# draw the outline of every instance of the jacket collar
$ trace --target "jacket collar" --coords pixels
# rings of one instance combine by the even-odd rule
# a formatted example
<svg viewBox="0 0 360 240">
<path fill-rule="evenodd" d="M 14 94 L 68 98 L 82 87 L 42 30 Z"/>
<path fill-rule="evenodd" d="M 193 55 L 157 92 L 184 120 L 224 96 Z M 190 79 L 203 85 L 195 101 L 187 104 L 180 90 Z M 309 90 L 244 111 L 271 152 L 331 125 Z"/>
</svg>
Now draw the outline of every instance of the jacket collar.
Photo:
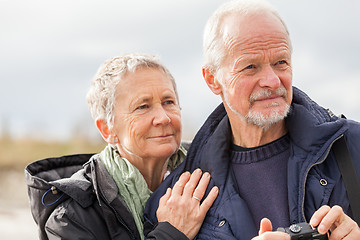
<svg viewBox="0 0 360 240">
<path fill-rule="evenodd" d="M 293 87 L 293 99 L 290 112 L 288 116 L 285 120 L 286 124 L 292 143 L 303 150 L 319 157 L 323 155 L 330 145 L 334 141 L 347 130 L 348 126 L 345 119 L 342 119 L 333 115 L 327 110 L 320 106 L 312 100 L 304 93 L 295 87 Z"/>
<path fill-rule="evenodd" d="M 238 195 L 237 184 L 234 180 L 233 173 L 230 166 L 230 150 L 232 139 L 231 127 L 223 105 L 220 105 L 215 111 L 219 113 L 220 118 L 216 118 L 215 116 L 211 116 L 215 122 L 218 121 L 217 126 L 213 125 L 209 128 L 202 129 L 202 131 L 207 132 L 207 139 L 204 141 L 199 141 L 203 145 L 198 147 L 193 143 L 190 148 L 191 148 L 197 152 L 194 153 L 189 149 L 190 156 L 193 160 L 187 159 L 187 163 L 201 168 L 204 172 L 207 171 L 211 173 L 211 181 L 209 185 L 208 190 L 214 185 L 218 186 L 220 192 L 211 209 L 218 218 L 219 219 L 226 219 L 229 223 L 230 226 L 236 226 L 232 231 L 235 236 L 241 236 L 248 240 L 256 234 L 256 227 L 250 212 L 244 200 Z M 229 208 L 229 202 L 231 202 L 231 208 Z M 235 210 L 237 214 L 233 214 Z"/>
<path fill-rule="evenodd" d="M 129 232 L 136 239 L 140 239 L 140 235 L 138 231 L 132 214 L 129 210 L 124 200 L 120 197 L 118 188 L 113 178 L 112 178 L 99 158 L 99 156 L 97 153 L 84 167 L 85 173 L 88 179 L 91 179 L 93 188 L 99 204 L 104 211 L 104 218 L 107 223 L 110 235 L 114 236 L 118 235 L 119 228 L 116 221 L 119 221 Z M 109 209 L 103 205 L 102 207 L 103 203 L 110 207 L 113 213 L 110 213 L 104 209 Z"/>
<path fill-rule="evenodd" d="M 343 134 L 348 128 L 346 120 L 333 115 L 330 111 L 320 106 L 312 100 L 303 92 L 297 88 L 293 86 L 293 99 L 289 114 L 286 118 L 285 121 L 291 140 L 294 144 L 305 151 L 320 155 L 323 154 L 333 141 Z M 197 159 L 193 153 L 194 152 L 200 152 L 201 146 L 210 141 L 213 136 L 224 136 L 223 140 L 217 137 L 212 149 L 216 150 L 220 144 L 231 144 L 231 127 L 223 104 L 221 103 L 212 113 L 208 118 L 196 136 L 189 150 L 187 158 L 188 158 L 187 163 Z M 223 133 L 217 134 L 220 131 L 224 131 Z M 222 142 L 218 142 L 220 139 Z"/>
</svg>

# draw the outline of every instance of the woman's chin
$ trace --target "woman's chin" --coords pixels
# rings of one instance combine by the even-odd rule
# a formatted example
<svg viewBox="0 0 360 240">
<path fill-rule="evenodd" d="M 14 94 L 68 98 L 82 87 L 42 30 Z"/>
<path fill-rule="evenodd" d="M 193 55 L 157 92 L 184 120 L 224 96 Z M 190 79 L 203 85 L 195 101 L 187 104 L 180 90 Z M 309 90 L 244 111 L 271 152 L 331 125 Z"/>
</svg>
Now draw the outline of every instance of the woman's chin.
<svg viewBox="0 0 360 240">
<path fill-rule="evenodd" d="M 178 150 L 179 146 L 180 145 L 170 144 L 163 144 L 159 146 L 153 148 L 153 152 L 154 156 L 156 156 L 160 158 L 168 158 L 172 155 Z"/>
</svg>

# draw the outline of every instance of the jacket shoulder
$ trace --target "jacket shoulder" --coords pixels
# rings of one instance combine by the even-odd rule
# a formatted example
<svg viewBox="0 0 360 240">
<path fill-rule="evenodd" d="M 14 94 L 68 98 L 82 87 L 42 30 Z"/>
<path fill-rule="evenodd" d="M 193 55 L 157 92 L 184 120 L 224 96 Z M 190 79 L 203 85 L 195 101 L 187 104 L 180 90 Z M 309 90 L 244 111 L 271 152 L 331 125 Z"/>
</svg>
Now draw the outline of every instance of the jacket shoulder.
<svg viewBox="0 0 360 240">
<path fill-rule="evenodd" d="M 71 181 L 73 174 L 81 172 L 85 163 L 89 161 L 93 154 L 78 154 L 74 155 L 70 155 L 66 156 L 49 158 L 37 161 L 30 164 L 25 168 L 25 178 L 31 207 L 31 211 L 35 221 L 38 226 L 41 239 L 45 236 L 45 232 L 44 227 L 49 217 L 57 206 L 69 199 L 71 188 L 67 187 L 76 181 Z M 74 183 L 72 186 L 76 186 Z"/>
<path fill-rule="evenodd" d="M 45 224 L 45 230 L 46 234 L 49 239 L 71 239 L 75 236 L 79 239 L 110 239 L 102 213 L 102 211 L 99 206 L 95 203 L 89 207 L 84 208 L 75 201 L 70 198 L 57 206 L 53 211 L 49 217 Z"/>
</svg>

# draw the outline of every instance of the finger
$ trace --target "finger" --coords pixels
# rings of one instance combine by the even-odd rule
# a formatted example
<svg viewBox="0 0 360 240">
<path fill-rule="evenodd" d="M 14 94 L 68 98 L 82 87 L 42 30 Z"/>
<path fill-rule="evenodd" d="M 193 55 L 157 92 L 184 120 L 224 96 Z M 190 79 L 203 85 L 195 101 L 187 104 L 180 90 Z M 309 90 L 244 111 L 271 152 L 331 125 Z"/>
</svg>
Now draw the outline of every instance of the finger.
<svg viewBox="0 0 360 240">
<path fill-rule="evenodd" d="M 345 239 L 359 239 L 358 237 L 356 238 L 352 238 L 349 236 L 351 236 L 354 229 L 356 229 L 357 225 L 351 218 L 346 216 L 346 220 L 343 221 L 339 226 L 332 229 L 331 230 L 331 238 L 329 239 L 343 239 L 346 237 L 350 237 L 348 238 Z"/>
<path fill-rule="evenodd" d="M 168 216 L 168 212 L 166 206 L 168 200 L 170 199 L 171 195 L 171 188 L 168 188 L 165 194 L 160 198 L 159 203 L 158 210 L 157 208 L 156 215 L 157 217 L 159 222 L 161 222 L 166 221 L 166 220 Z"/>
<path fill-rule="evenodd" d="M 209 193 L 202 203 L 201 203 L 199 211 L 201 216 L 205 217 L 206 214 L 210 208 L 217 197 L 219 192 L 219 188 L 216 186 L 214 186 Z"/>
<path fill-rule="evenodd" d="M 165 194 L 160 198 L 159 202 L 159 206 L 167 205 L 166 204 L 166 203 L 169 199 L 171 195 L 172 190 L 170 189 L 172 188 L 167 188 L 167 190 Z"/>
<path fill-rule="evenodd" d="M 286 240 L 290 240 L 290 235 L 286 233 L 282 232 L 278 232 L 276 231 L 274 232 L 268 231 L 264 233 L 263 234 L 256 237 L 251 240 L 263 240 L 267 239 Z"/>
<path fill-rule="evenodd" d="M 184 187 L 189 180 L 190 178 L 190 173 L 188 172 L 184 172 L 180 177 L 178 181 L 175 184 L 173 188 L 172 193 L 177 196 L 181 196 L 183 193 Z"/>
<path fill-rule="evenodd" d="M 200 169 L 196 169 L 191 175 L 191 176 L 189 180 L 186 184 L 184 188 L 183 195 L 187 197 L 192 198 L 194 191 L 202 175 L 202 171 Z"/>
<path fill-rule="evenodd" d="M 260 223 L 260 227 L 259 234 L 260 235 L 266 232 L 271 231 L 272 231 L 272 225 L 271 221 L 267 218 L 263 218 Z"/>
<path fill-rule="evenodd" d="M 360 239 L 360 229 L 356 222 L 355 223 L 352 219 L 352 226 L 353 226 L 348 234 L 344 235 L 344 236 L 331 233 L 329 240 L 334 239 L 343 239 L 356 240 Z"/>
<path fill-rule="evenodd" d="M 195 196 L 200 199 L 204 198 L 205 192 L 210 181 L 210 174 L 207 172 L 205 172 L 201 177 L 201 178 L 198 184 L 193 193 L 193 196 Z"/>
<path fill-rule="evenodd" d="M 330 210 L 330 207 L 326 205 L 324 205 L 318 209 L 312 216 L 309 223 L 310 223 L 311 226 L 316 227 L 319 225 L 322 220 Z"/>
<path fill-rule="evenodd" d="M 332 227 L 332 231 L 333 230 L 344 221 L 345 214 L 340 206 L 333 206 L 323 218 L 320 223 L 317 229 L 320 234 L 324 234 L 327 233 Z"/>
</svg>

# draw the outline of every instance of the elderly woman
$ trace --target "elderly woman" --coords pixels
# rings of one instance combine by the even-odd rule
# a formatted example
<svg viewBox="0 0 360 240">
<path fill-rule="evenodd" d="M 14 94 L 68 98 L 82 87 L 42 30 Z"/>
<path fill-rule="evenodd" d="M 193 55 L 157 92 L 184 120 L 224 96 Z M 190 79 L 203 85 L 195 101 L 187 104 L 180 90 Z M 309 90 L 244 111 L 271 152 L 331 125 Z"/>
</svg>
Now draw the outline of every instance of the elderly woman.
<svg viewBox="0 0 360 240">
<path fill-rule="evenodd" d="M 39 227 L 41 239 L 144 239 L 143 230 L 143 212 L 147 199 L 169 173 L 183 161 L 186 151 L 181 145 L 181 118 L 178 97 L 174 80 L 168 70 L 153 56 L 131 54 L 109 59 L 101 66 L 92 83 L 87 99 L 92 116 L 101 135 L 108 144 L 103 151 L 92 156 L 82 154 L 42 160 L 31 164 L 25 170 L 33 216 Z M 205 199 L 201 202 L 210 178 L 209 174 L 198 170 L 182 175 L 173 189 L 169 189 L 161 200 L 158 211 L 159 223 L 148 235 L 148 239 L 191 239 L 195 237 L 209 208 L 217 196 L 218 188 L 213 188 Z"/>
</svg>

